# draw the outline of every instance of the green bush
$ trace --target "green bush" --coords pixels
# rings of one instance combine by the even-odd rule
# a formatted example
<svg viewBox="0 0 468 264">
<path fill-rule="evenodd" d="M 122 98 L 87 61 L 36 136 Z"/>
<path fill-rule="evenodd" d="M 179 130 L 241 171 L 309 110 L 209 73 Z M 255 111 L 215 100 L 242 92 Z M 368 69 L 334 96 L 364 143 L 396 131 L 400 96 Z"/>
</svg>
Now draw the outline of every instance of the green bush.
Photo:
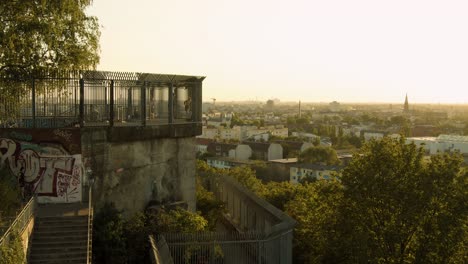
<svg viewBox="0 0 468 264">
<path fill-rule="evenodd" d="M 0 264 L 12 264 L 12 263 L 16 264 L 25 263 L 25 256 L 21 237 L 18 232 L 16 230 L 11 233 L 10 241 L 11 242 L 7 244 L 0 247 Z"/>
</svg>

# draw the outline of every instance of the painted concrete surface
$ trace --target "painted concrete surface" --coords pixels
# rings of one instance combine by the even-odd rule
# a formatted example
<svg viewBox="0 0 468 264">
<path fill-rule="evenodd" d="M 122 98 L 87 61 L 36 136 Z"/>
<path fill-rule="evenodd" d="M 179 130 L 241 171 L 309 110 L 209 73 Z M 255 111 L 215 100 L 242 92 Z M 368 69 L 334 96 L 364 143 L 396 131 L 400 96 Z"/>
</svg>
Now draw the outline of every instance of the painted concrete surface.
<svg viewBox="0 0 468 264">
<path fill-rule="evenodd" d="M 134 139 L 128 142 L 111 142 L 107 140 L 106 134 L 97 131 L 82 134 L 83 159 L 88 172 L 94 180 L 93 189 L 94 206 L 98 209 L 107 202 L 113 202 L 117 209 L 124 210 L 124 216 L 130 216 L 139 211 L 143 211 L 147 205 L 149 201 L 170 202 L 183 201 L 187 202 L 189 210 L 195 210 L 195 157 L 196 149 L 194 137 L 182 138 L 158 138 L 146 140 Z"/>
</svg>

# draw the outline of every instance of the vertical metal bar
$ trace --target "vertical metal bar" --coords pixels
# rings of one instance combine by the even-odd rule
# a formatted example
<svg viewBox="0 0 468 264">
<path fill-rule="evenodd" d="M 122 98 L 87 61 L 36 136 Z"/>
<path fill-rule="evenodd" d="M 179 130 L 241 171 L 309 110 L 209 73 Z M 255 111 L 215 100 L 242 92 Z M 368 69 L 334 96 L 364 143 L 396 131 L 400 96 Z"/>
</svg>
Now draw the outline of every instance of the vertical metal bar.
<svg viewBox="0 0 468 264">
<path fill-rule="evenodd" d="M 201 122 L 202 120 L 202 81 L 200 81 L 197 86 L 196 88 L 197 92 L 196 91 L 197 98 L 195 98 L 196 110 L 195 122 Z"/>
<path fill-rule="evenodd" d="M 104 87 L 104 104 L 105 118 L 108 118 L 109 116 L 109 112 L 108 95 L 107 91 L 108 87 L 108 84 L 106 80 Z"/>
<path fill-rule="evenodd" d="M 80 96 L 79 101 L 80 99 L 79 112 L 79 121 L 80 127 L 84 127 L 84 79 L 82 78 L 81 77 L 79 82 L 80 86 Z"/>
<path fill-rule="evenodd" d="M 168 99 L 168 122 L 169 124 L 173 124 L 174 118 L 174 112 L 173 114 L 174 106 L 174 93 L 173 84 L 172 82 L 169 86 Z"/>
<path fill-rule="evenodd" d="M 111 80 L 110 87 L 110 105 L 109 122 L 109 126 L 112 127 L 114 126 L 114 80 Z"/>
<path fill-rule="evenodd" d="M 127 113 L 127 119 L 133 118 L 133 110 L 132 93 L 132 87 L 129 87 L 128 89 L 127 106 L 127 110 L 128 108 L 126 115 Z"/>
<path fill-rule="evenodd" d="M 76 85 L 72 85 L 74 86 L 74 116 L 76 119 L 77 113 L 77 92 Z"/>
<path fill-rule="evenodd" d="M 35 128 L 36 128 L 36 95 L 35 84 L 35 80 L 36 79 L 32 78 L 32 127 Z"/>
<path fill-rule="evenodd" d="M 141 124 L 142 126 L 146 126 L 146 92 L 147 84 L 146 80 L 143 84 L 143 85 L 141 88 L 141 115 L 140 113 L 141 119 Z"/>
</svg>

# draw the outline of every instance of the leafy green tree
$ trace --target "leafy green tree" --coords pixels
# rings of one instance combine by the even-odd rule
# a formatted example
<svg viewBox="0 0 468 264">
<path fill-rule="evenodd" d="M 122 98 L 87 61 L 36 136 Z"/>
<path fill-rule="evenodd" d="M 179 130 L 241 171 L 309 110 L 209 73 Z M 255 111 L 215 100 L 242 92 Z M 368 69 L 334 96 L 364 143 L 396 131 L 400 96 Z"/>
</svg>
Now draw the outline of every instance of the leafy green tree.
<svg viewBox="0 0 468 264">
<path fill-rule="evenodd" d="M 339 250 L 335 246 L 339 243 L 331 243 L 337 240 L 338 236 L 337 232 L 339 225 L 338 212 L 343 196 L 343 189 L 341 184 L 335 180 L 329 181 L 319 180 L 312 183 L 308 183 L 298 186 L 294 198 L 289 201 L 285 206 L 285 212 L 292 217 L 298 222 L 294 232 L 294 258 L 296 263 L 341 263 L 343 259 Z"/>
<path fill-rule="evenodd" d="M 38 71 L 47 70 L 94 69 L 99 61 L 99 43 L 100 33 L 98 21 L 96 17 L 86 15 L 85 9 L 92 4 L 92 0 L 15 0 L 13 1 L 0 1 L 0 52 L 0 92 L 2 99 L 0 106 L 0 123 L 18 116 L 21 101 L 19 99 L 29 92 L 31 85 L 25 85 Z M 56 86 L 47 88 L 60 89 L 61 85 Z M 42 91 L 40 87 L 36 91 L 39 95 Z M 24 83 L 18 83 L 21 79 Z"/>
<path fill-rule="evenodd" d="M 196 194 L 197 198 L 197 209 L 201 214 L 208 222 L 208 226 L 207 226 L 210 231 L 215 231 L 217 222 L 222 216 L 225 211 L 225 204 L 221 201 L 216 198 L 213 192 L 208 191 L 201 183 L 203 181 L 199 178 L 197 178 Z"/>
<path fill-rule="evenodd" d="M 0 195 L 1 199 L 0 206 L 0 224 L 2 224 L 2 217 L 13 217 L 16 211 L 20 208 L 21 204 L 21 199 L 19 187 L 15 176 L 11 175 L 5 166 L 4 168 L 0 169 Z"/>
<path fill-rule="evenodd" d="M 346 221 L 345 226 L 341 231 L 347 230 L 347 235 L 341 237 L 347 239 L 348 248 L 342 250 L 350 255 L 349 262 L 394 263 L 448 263 L 457 261 L 454 257 L 462 245 L 466 243 L 466 232 L 468 215 L 466 203 L 467 175 L 460 170 L 461 159 L 459 155 L 442 154 L 432 157 L 429 162 L 424 162 L 422 149 L 418 148 L 413 144 L 405 144 L 405 139 L 393 139 L 387 137 L 379 141 L 371 141 L 363 147 L 362 155 L 357 155 L 344 170 L 341 178 L 344 188 L 344 203 L 340 213 Z"/>
<path fill-rule="evenodd" d="M 138 212 L 129 219 L 125 221 L 123 233 L 126 241 L 126 257 L 128 263 L 149 263 L 149 249 L 148 236 L 150 233 L 148 218 L 144 213 Z"/>
<path fill-rule="evenodd" d="M 17 0 L 15 1 L 1 1 L 0 6 L 0 21 L 2 25 L 0 32 L 0 70 L 5 70 L 10 73 L 30 73 L 34 70 L 43 68 L 56 69 L 85 69 L 94 68 L 99 61 L 99 40 L 100 34 L 98 22 L 96 17 L 86 15 L 85 9 L 92 4 L 92 0 L 64 0 L 60 1 L 50 0 Z M 16 72 L 19 68 L 23 72 Z"/>
<path fill-rule="evenodd" d="M 125 222 L 121 212 L 115 208 L 114 204 L 108 203 L 102 207 L 94 217 L 93 226 L 93 258 L 99 263 L 126 263 L 126 240 L 124 233 Z"/>
<path fill-rule="evenodd" d="M 329 147 L 316 146 L 308 148 L 299 155 L 299 160 L 300 162 L 309 163 L 316 163 L 318 162 L 323 163 L 329 165 L 336 165 L 340 164 L 336 151 Z"/>
<path fill-rule="evenodd" d="M 167 210 L 162 208 L 157 214 L 150 216 L 150 221 L 154 224 L 153 229 L 153 233 L 190 233 L 200 231 L 204 231 L 208 225 L 208 221 L 201 216 L 197 213 L 193 213 L 183 209 L 179 208 L 172 210 Z"/>
<path fill-rule="evenodd" d="M 266 200 L 277 208 L 284 211 L 285 207 L 287 203 L 295 198 L 301 185 L 294 185 L 289 182 L 273 182 L 273 181 L 266 184 L 265 187 L 266 190 L 263 195 Z"/>
<path fill-rule="evenodd" d="M 20 236 L 18 231 L 16 230 L 15 230 L 11 233 L 10 238 L 10 242 L 7 244 L 2 245 L 0 248 L 0 264 L 22 263 L 26 263 L 26 258 L 24 252 L 21 236 Z"/>
</svg>

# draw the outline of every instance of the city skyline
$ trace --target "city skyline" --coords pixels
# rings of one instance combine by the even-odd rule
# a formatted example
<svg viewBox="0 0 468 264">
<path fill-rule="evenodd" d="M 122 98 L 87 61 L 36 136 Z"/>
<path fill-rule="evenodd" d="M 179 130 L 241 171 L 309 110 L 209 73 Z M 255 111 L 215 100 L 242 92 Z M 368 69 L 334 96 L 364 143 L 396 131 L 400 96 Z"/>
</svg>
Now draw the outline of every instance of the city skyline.
<svg viewBox="0 0 468 264">
<path fill-rule="evenodd" d="M 389 2 L 364 0 L 350 1 L 244 1 L 217 1 L 213 0 L 195 1 L 110 1 L 94 1 L 89 13 L 98 17 L 102 25 L 100 70 L 117 70 L 184 74 L 205 76 L 203 100 L 208 101 L 212 98 L 222 101 L 268 100 L 276 97 L 283 101 L 324 102 L 357 102 L 402 103 L 407 92 L 411 103 L 468 103 L 468 49 L 468 36 L 462 33 L 468 20 L 464 13 L 468 6 L 465 1 L 393 1 Z"/>
</svg>

